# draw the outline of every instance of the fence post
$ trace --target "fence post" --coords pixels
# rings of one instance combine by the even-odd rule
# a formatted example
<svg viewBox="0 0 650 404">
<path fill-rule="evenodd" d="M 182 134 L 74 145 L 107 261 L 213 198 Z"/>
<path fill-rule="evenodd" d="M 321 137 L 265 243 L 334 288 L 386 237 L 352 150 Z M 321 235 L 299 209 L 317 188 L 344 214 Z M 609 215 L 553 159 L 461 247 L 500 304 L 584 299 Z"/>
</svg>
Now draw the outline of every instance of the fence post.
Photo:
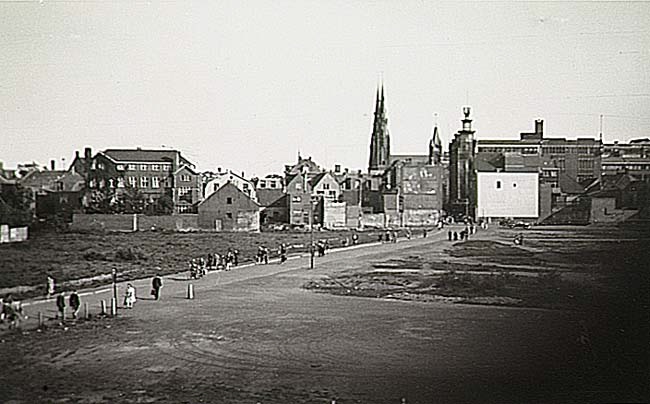
<svg viewBox="0 0 650 404">
<path fill-rule="evenodd" d="M 111 316 L 116 316 L 117 312 L 116 300 L 115 298 L 111 298 L 111 309 L 110 307 L 111 312 Z"/>
<path fill-rule="evenodd" d="M 39 328 L 41 328 L 42 327 L 44 323 L 43 318 L 43 313 L 39 311 L 38 314 L 38 320 Z"/>
<path fill-rule="evenodd" d="M 107 314 L 106 309 L 106 302 L 105 300 L 101 300 L 101 313 L 102 315 L 106 315 Z"/>
<path fill-rule="evenodd" d="M 187 299 L 194 299 L 194 291 L 192 283 L 188 284 L 187 297 Z"/>
<path fill-rule="evenodd" d="M 90 318 L 89 317 L 88 303 L 84 302 L 84 318 L 86 319 Z"/>
</svg>

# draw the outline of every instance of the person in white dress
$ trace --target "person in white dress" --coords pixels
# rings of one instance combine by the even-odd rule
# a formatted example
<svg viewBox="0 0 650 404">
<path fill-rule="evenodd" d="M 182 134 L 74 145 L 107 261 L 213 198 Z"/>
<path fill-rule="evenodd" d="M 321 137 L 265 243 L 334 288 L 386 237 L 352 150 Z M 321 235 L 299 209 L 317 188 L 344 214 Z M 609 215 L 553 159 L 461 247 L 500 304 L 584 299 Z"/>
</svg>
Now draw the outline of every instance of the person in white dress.
<svg viewBox="0 0 650 404">
<path fill-rule="evenodd" d="M 129 283 L 126 288 L 125 295 L 124 303 L 125 307 L 131 309 L 134 305 L 136 301 L 136 291 L 133 285 Z"/>
</svg>

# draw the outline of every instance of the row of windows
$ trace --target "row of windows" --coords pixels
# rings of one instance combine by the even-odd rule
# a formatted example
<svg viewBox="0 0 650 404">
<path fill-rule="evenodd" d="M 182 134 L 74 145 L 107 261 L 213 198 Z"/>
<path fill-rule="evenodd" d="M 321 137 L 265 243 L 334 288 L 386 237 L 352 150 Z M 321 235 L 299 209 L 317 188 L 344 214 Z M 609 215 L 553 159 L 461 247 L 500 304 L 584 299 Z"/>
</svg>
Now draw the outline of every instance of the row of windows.
<svg viewBox="0 0 650 404">
<path fill-rule="evenodd" d="M 275 189 L 276 188 L 281 188 L 280 182 L 278 181 L 272 181 L 260 180 L 259 184 L 258 182 L 258 187 L 262 189 L 267 188 Z"/>
<path fill-rule="evenodd" d="M 606 164 L 608 165 L 603 165 L 603 169 L 608 170 L 626 170 L 624 169 L 631 170 L 639 171 L 646 170 L 650 170 L 650 164 Z"/>
<path fill-rule="evenodd" d="M 117 164 L 115 168 L 119 171 L 124 171 L 125 169 L 128 171 L 164 171 L 168 172 L 172 170 L 172 164 L 126 164 L 128 165 L 121 164 Z"/>
<path fill-rule="evenodd" d="M 181 196 L 188 194 L 192 191 L 193 188 L 191 187 L 179 187 L 178 190 L 178 195 Z"/>
<path fill-rule="evenodd" d="M 594 160 L 590 159 L 581 159 L 579 160 L 578 161 L 578 169 L 585 170 L 589 170 L 593 169 L 594 165 Z"/>
<path fill-rule="evenodd" d="M 131 176 L 127 177 L 127 181 L 130 187 L 149 188 L 160 188 L 162 185 L 167 184 L 166 178 L 154 177 L 137 177 Z M 123 181 L 120 177 L 118 180 L 118 187 L 121 188 L 124 186 Z"/>
<path fill-rule="evenodd" d="M 594 155 L 598 155 L 600 151 L 600 147 L 576 146 L 546 146 L 542 149 L 544 155 L 551 154 L 571 154 Z"/>
<path fill-rule="evenodd" d="M 563 154 L 581 154 L 596 155 L 600 152 L 600 147 L 593 147 L 581 146 L 577 147 L 567 146 L 545 146 L 541 148 L 544 155 Z M 500 146 L 492 147 L 482 146 L 478 148 L 478 152 L 506 153 L 539 154 L 539 147 L 523 146 L 514 146 L 506 147 Z"/>
</svg>

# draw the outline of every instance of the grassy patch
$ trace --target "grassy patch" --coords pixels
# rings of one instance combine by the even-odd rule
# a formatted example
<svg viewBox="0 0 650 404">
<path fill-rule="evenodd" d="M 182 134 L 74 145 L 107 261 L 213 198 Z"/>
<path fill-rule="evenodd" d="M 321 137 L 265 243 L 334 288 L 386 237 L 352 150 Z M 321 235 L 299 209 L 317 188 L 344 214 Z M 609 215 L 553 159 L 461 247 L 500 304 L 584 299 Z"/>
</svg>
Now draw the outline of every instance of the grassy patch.
<svg viewBox="0 0 650 404">
<path fill-rule="evenodd" d="M 228 248 L 239 249 L 241 263 L 253 261 L 259 245 L 263 244 L 270 248 L 272 257 L 276 257 L 278 246 L 282 243 L 289 245 L 289 254 L 307 251 L 310 235 L 306 232 L 240 233 L 184 233 L 162 232 L 110 233 L 33 233 L 26 242 L 0 245 L 0 289 L 21 286 L 38 286 L 35 291 L 23 292 L 13 297 L 22 298 L 45 293 L 46 275 L 54 277 L 58 284 L 72 280 L 108 274 L 117 269 L 120 281 L 150 276 L 157 272 L 167 274 L 186 270 L 190 259 L 212 253 L 224 254 Z M 340 247 L 346 237 L 351 240 L 352 231 L 319 231 L 314 233 L 315 241 L 327 239 L 331 247 Z M 359 242 L 376 241 L 378 232 L 361 232 L 359 236 Z"/>
</svg>

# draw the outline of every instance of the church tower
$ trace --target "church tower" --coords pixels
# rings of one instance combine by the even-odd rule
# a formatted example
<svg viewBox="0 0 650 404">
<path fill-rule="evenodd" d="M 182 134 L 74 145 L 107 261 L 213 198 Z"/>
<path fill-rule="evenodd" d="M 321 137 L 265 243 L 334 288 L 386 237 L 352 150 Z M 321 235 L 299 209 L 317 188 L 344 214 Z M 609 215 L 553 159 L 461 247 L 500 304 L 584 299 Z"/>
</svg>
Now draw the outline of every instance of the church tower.
<svg viewBox="0 0 650 404">
<path fill-rule="evenodd" d="M 472 129 L 470 115 L 470 107 L 463 107 L 462 129 L 456 133 L 450 145 L 450 190 L 449 199 L 451 212 L 455 214 L 461 214 L 474 217 L 475 212 L 476 194 L 476 174 L 475 170 L 476 142 L 474 135 L 475 131 Z"/>
<path fill-rule="evenodd" d="M 387 123 L 387 119 L 385 106 L 384 89 L 382 83 L 381 90 L 377 87 L 373 127 L 370 147 L 369 170 L 369 174 L 381 174 L 388 165 L 390 153 L 390 138 Z"/>
<path fill-rule="evenodd" d="M 436 122 L 433 130 L 433 134 L 429 144 L 429 148 L 428 165 L 440 165 L 442 158 L 442 144 L 440 136 L 439 137 L 437 122 Z"/>
</svg>

